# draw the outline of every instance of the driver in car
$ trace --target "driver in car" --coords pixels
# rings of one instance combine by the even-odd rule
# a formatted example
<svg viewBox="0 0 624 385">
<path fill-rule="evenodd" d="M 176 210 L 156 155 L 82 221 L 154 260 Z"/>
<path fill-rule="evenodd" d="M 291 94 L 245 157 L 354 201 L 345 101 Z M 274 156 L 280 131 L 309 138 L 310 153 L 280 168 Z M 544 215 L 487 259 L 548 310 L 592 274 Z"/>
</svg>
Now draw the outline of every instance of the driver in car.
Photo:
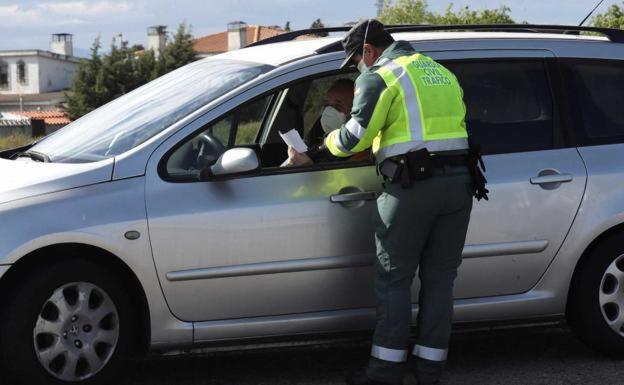
<svg viewBox="0 0 624 385">
<path fill-rule="evenodd" d="M 291 148 L 288 149 L 288 159 L 284 166 L 296 166 L 309 165 L 322 162 L 343 160 L 346 158 L 339 158 L 332 155 L 327 151 L 319 151 L 320 147 L 323 146 L 325 136 L 349 120 L 354 96 L 354 82 L 350 79 L 342 78 L 335 81 L 330 87 L 326 93 L 324 107 L 320 116 L 304 139 L 309 148 L 308 152 L 301 154 L 298 153 Z M 357 154 L 350 158 L 359 157 Z"/>
</svg>

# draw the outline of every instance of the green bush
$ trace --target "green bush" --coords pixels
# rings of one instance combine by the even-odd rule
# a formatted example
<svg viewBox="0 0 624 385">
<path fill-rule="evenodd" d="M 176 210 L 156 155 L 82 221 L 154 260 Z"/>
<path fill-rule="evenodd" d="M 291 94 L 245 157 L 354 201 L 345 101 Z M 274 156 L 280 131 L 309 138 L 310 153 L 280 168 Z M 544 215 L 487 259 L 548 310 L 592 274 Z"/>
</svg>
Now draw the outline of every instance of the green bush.
<svg viewBox="0 0 624 385">
<path fill-rule="evenodd" d="M 7 136 L 0 136 L 0 150 L 10 149 L 23 146 L 37 140 L 28 135 L 20 134 L 12 134 Z"/>
</svg>

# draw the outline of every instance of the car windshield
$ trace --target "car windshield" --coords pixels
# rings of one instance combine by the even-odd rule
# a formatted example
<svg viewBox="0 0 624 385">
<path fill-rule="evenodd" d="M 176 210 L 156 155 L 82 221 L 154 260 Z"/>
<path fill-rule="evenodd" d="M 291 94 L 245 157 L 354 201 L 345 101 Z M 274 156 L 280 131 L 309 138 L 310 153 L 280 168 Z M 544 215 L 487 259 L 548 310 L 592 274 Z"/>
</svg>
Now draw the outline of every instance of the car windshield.
<svg viewBox="0 0 624 385">
<path fill-rule="evenodd" d="M 215 58 L 208 58 L 187 65 L 142 86 L 133 91 L 118 98 L 84 116 L 44 139 L 29 150 L 47 155 L 52 162 L 76 163 L 97 161 L 123 153 L 139 145 L 181 119 L 213 100 L 244 83 L 270 70 L 271 66 L 253 63 Z"/>
</svg>

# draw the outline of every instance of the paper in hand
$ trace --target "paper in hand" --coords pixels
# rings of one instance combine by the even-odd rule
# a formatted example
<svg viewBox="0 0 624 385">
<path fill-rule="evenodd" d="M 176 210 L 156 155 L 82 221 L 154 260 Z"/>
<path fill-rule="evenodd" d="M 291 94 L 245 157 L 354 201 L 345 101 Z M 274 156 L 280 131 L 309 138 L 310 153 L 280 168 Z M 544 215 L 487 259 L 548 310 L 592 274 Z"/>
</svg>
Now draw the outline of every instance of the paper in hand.
<svg viewBox="0 0 624 385">
<path fill-rule="evenodd" d="M 292 129 L 285 133 L 280 132 L 280 135 L 284 141 L 287 145 L 294 148 L 297 152 L 301 153 L 305 153 L 308 149 L 307 145 L 306 145 L 296 129 Z"/>
</svg>

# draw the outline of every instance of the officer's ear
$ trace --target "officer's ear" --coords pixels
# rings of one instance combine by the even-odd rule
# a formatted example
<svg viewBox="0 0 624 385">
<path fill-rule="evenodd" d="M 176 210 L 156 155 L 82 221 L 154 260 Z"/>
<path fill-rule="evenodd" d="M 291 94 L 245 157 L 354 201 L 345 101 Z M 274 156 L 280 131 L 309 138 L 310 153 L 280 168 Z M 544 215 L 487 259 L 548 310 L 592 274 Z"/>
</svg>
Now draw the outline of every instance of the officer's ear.
<svg viewBox="0 0 624 385">
<path fill-rule="evenodd" d="M 377 58 L 374 58 L 375 54 L 376 51 L 374 46 L 373 45 L 369 43 L 365 43 L 363 46 L 364 55 L 363 58 L 367 64 L 368 66 L 369 64 L 367 63 L 372 63 Z"/>
</svg>

